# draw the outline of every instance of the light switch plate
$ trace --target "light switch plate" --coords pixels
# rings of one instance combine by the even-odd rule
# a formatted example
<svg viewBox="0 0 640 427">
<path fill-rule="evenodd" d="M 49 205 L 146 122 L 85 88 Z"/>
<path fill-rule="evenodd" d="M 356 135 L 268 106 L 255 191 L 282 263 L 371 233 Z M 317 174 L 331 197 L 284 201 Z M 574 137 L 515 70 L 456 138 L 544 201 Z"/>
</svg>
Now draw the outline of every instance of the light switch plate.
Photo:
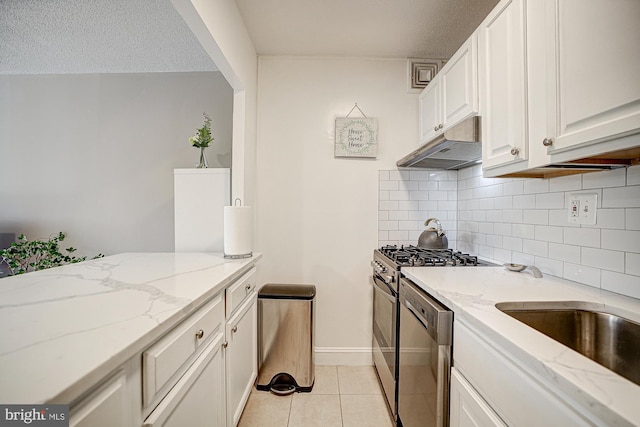
<svg viewBox="0 0 640 427">
<path fill-rule="evenodd" d="M 596 225 L 597 201 L 597 193 L 574 193 L 569 195 L 568 222 L 572 224 Z"/>
</svg>

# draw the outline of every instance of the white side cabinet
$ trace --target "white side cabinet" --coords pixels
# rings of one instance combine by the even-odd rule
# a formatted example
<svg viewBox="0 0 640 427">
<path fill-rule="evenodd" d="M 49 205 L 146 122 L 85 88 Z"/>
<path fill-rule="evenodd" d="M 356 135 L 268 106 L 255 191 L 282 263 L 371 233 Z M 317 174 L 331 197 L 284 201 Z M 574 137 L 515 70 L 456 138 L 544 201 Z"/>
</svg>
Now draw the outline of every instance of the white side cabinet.
<svg viewBox="0 0 640 427">
<path fill-rule="evenodd" d="M 226 349 L 227 395 L 227 426 L 237 426 L 257 375 L 257 294 L 254 290 L 246 297 L 245 301 L 226 322 L 226 334 L 228 345 Z"/>
<path fill-rule="evenodd" d="M 466 118 L 477 114 L 478 110 L 477 49 L 477 34 L 473 33 L 423 91 L 419 97 L 420 145 L 438 135 Z"/>
<path fill-rule="evenodd" d="M 506 426 L 490 407 L 458 371 L 454 366 L 451 375 L 450 398 L 450 427 L 502 427 Z"/>
</svg>

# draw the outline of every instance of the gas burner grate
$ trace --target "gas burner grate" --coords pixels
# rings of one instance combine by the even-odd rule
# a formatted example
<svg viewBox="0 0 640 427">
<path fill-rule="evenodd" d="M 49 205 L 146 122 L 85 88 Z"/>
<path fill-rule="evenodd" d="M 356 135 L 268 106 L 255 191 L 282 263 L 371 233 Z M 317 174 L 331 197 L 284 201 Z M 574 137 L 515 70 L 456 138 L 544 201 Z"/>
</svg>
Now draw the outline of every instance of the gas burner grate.
<svg viewBox="0 0 640 427">
<path fill-rule="evenodd" d="M 405 246 L 387 245 L 380 248 L 380 252 L 387 257 L 401 266 L 471 266 L 486 265 L 486 262 L 479 262 L 477 256 L 472 255 L 450 249 L 427 249 L 421 248 L 411 245 Z"/>
</svg>

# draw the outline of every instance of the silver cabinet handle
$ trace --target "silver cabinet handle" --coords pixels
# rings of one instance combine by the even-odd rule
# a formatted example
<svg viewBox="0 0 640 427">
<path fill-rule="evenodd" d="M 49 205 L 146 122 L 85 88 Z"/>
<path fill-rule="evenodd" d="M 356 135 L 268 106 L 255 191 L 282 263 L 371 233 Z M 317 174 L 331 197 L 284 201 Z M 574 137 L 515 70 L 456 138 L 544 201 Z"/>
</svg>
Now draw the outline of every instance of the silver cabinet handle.
<svg viewBox="0 0 640 427">
<path fill-rule="evenodd" d="M 518 155 L 520 150 L 518 149 L 520 148 L 514 147 L 510 150 L 510 152 L 513 156 L 517 156 Z"/>
<path fill-rule="evenodd" d="M 233 326 L 235 327 L 232 327 L 231 332 L 233 333 L 237 332 L 238 329 L 237 326 Z"/>
<path fill-rule="evenodd" d="M 196 333 L 196 335 L 195 333 L 197 339 L 202 339 L 204 336 L 204 331 L 201 329 L 199 329 Z"/>
<path fill-rule="evenodd" d="M 438 126 L 437 125 L 434 127 L 434 131 L 437 131 L 438 130 Z"/>
<path fill-rule="evenodd" d="M 222 348 L 226 349 L 228 346 L 228 342 L 226 341 L 222 343 Z"/>
<path fill-rule="evenodd" d="M 439 124 L 438 129 L 442 129 L 443 128 L 443 124 Z"/>
<path fill-rule="evenodd" d="M 543 143 L 543 146 L 548 147 L 553 145 L 553 138 L 548 137 L 544 139 L 542 143 Z"/>
<path fill-rule="evenodd" d="M 246 293 L 249 293 L 251 291 L 252 287 L 252 285 L 251 284 L 247 284 L 245 287 L 246 291 Z"/>
</svg>

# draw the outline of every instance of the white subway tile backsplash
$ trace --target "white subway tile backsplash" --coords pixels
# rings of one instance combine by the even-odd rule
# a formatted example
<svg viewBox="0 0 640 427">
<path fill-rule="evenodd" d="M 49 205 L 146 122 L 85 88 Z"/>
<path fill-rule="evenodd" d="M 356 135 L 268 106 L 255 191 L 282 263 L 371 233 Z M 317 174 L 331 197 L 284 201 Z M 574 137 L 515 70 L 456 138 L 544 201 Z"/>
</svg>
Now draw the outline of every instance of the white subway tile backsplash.
<svg viewBox="0 0 640 427">
<path fill-rule="evenodd" d="M 625 229 L 625 210 L 621 208 L 617 209 L 601 209 L 597 210 L 596 217 L 596 225 L 585 225 L 585 227 L 599 228 L 604 229 Z"/>
<path fill-rule="evenodd" d="M 616 187 L 603 189 L 602 204 L 602 208 L 614 207 L 621 208 L 640 207 L 640 185 L 636 186 Z"/>
<path fill-rule="evenodd" d="M 564 193 L 548 193 L 544 194 L 536 194 L 536 209 L 562 209 L 564 206 L 565 197 Z"/>
<path fill-rule="evenodd" d="M 545 179 L 525 179 L 523 185 L 523 190 L 524 194 L 548 193 L 549 189 L 549 180 Z"/>
<path fill-rule="evenodd" d="M 407 211 L 385 211 L 388 212 L 388 219 L 393 220 L 408 220 L 409 218 L 409 212 Z"/>
<path fill-rule="evenodd" d="M 495 209 L 509 209 L 513 208 L 513 196 L 505 196 L 501 197 L 494 198 L 495 202 Z"/>
<path fill-rule="evenodd" d="M 520 209 L 505 209 L 503 212 L 503 221 L 510 223 L 522 223 L 523 221 L 523 211 Z"/>
<path fill-rule="evenodd" d="M 640 276 L 640 254 L 636 253 L 625 253 L 625 273 L 637 276 Z M 640 287 L 640 277 L 637 278 L 638 284 L 639 289 Z"/>
<path fill-rule="evenodd" d="M 440 181 L 436 184 L 438 184 L 438 189 L 440 190 L 449 191 L 453 191 L 457 190 L 457 181 Z"/>
<path fill-rule="evenodd" d="M 534 239 L 535 235 L 535 226 L 530 224 L 512 224 L 512 233 L 513 237 L 516 237 L 528 239 Z"/>
<path fill-rule="evenodd" d="M 636 208 L 632 208 L 630 209 L 625 209 L 625 228 L 629 230 L 640 230 L 640 209 Z"/>
<path fill-rule="evenodd" d="M 640 253 L 640 231 L 624 230 L 602 230 L 601 235 L 602 242 L 601 245 L 602 248 L 622 251 Z"/>
<path fill-rule="evenodd" d="M 601 287 L 606 290 L 640 299 L 640 277 L 627 274 L 622 274 L 615 272 L 604 270 L 602 270 Z"/>
<path fill-rule="evenodd" d="M 379 190 L 398 190 L 399 185 L 399 181 L 390 181 L 386 180 L 384 181 L 380 181 L 379 184 Z"/>
<path fill-rule="evenodd" d="M 624 269 L 625 261 L 624 252 L 614 251 L 602 249 L 583 247 L 581 250 L 581 261 L 583 264 L 602 269 L 620 272 L 622 273 L 626 270 Z"/>
<path fill-rule="evenodd" d="M 522 189 L 524 188 L 522 180 L 516 180 L 518 181 L 514 181 L 508 182 L 503 184 L 503 194 L 506 195 L 522 195 L 524 190 Z"/>
<path fill-rule="evenodd" d="M 583 179 L 583 189 L 601 188 L 608 187 L 621 187 L 626 185 L 626 172 L 625 168 L 621 168 L 615 170 L 590 173 L 584 174 Z"/>
<path fill-rule="evenodd" d="M 595 287 L 600 287 L 601 270 L 593 267 L 565 262 L 563 266 L 563 277 L 566 279 L 578 282 Z"/>
<path fill-rule="evenodd" d="M 577 264 L 581 263 L 581 247 L 579 246 L 570 245 L 555 243 L 549 243 L 549 258 L 572 263 Z"/>
<path fill-rule="evenodd" d="M 378 171 L 379 186 L 378 239 L 380 244 L 416 244 L 426 218 L 438 217 L 447 231 L 450 247 L 501 262 L 516 262 L 528 265 L 536 265 L 546 275 L 551 275 L 635 297 L 640 299 L 640 165 L 618 170 L 546 179 L 496 178 L 484 178 L 479 165 L 458 171 L 426 170 Z M 569 223 L 567 207 L 570 195 L 577 192 L 598 194 L 597 224 L 592 226 Z"/>
<path fill-rule="evenodd" d="M 523 210 L 523 222 L 527 224 L 542 225 L 549 225 L 549 210 Z"/>
<path fill-rule="evenodd" d="M 389 191 L 389 200 L 410 200 L 410 196 L 408 192 L 403 190 L 398 190 L 400 191 Z"/>
<path fill-rule="evenodd" d="M 397 209 L 410 211 L 421 210 L 421 203 L 423 202 L 416 201 L 410 200 L 412 201 L 401 201 L 395 202 L 399 205 Z"/>
<path fill-rule="evenodd" d="M 627 174 L 626 185 L 630 186 L 633 185 L 640 185 L 640 165 L 637 165 L 626 168 L 626 172 Z"/>
<path fill-rule="evenodd" d="M 563 231 L 562 227 L 547 226 L 541 225 L 535 225 L 535 240 L 550 242 L 561 243 L 563 242 Z"/>
<path fill-rule="evenodd" d="M 563 243 L 573 245 L 592 247 L 600 248 L 600 229 L 577 228 L 565 227 L 563 229 Z"/>
<path fill-rule="evenodd" d="M 418 189 L 422 191 L 427 191 L 438 190 L 438 182 L 436 181 L 418 181 Z"/>
<path fill-rule="evenodd" d="M 510 237 L 507 236 L 503 237 L 503 248 L 506 249 L 513 251 L 521 252 L 523 249 L 523 239 L 514 237 Z"/>
<path fill-rule="evenodd" d="M 549 180 L 549 192 L 560 192 L 578 190 L 582 189 L 582 175 L 577 174 L 575 175 L 570 175 Z"/>
<path fill-rule="evenodd" d="M 523 247 L 522 252 L 533 255 L 543 257 L 548 257 L 548 243 L 535 240 L 523 239 Z"/>
<path fill-rule="evenodd" d="M 379 209 L 382 210 L 398 210 L 399 208 L 398 201 L 394 201 L 380 200 L 379 203 Z"/>
<path fill-rule="evenodd" d="M 513 197 L 513 201 L 512 199 L 513 206 L 524 209 L 534 209 L 536 206 L 536 200 L 535 195 L 518 195 Z"/>
</svg>

